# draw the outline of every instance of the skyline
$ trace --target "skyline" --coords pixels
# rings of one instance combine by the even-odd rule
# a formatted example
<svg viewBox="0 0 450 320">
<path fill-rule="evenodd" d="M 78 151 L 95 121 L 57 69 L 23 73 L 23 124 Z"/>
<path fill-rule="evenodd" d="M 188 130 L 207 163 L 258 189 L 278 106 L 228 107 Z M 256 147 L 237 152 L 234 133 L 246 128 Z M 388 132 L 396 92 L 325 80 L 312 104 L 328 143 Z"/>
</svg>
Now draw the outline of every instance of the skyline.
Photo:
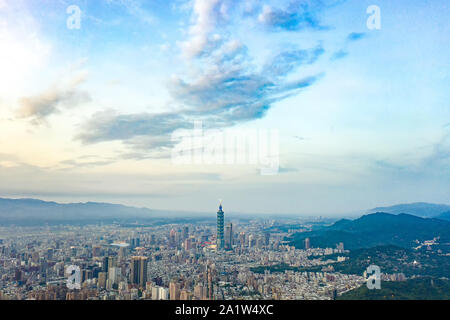
<svg viewBox="0 0 450 320">
<path fill-rule="evenodd" d="M 450 117 L 448 4 L 438 1 L 409 1 L 407 5 L 385 1 L 233 1 L 220 0 L 132 1 L 128 0 L 36 2 L 0 0 L 0 134 L 0 197 L 26 197 L 63 202 L 93 201 L 120 203 L 157 209 L 214 212 L 219 198 L 224 198 L 232 212 L 344 214 L 381 206 L 412 202 L 450 203 Z M 171 134 L 177 129 L 191 129 L 195 120 L 201 120 L 207 128 L 276 129 L 280 132 L 280 169 L 276 176 L 261 175 L 255 165 L 173 165 L 170 160 Z M 381 9 L 381 30 L 368 30 L 366 9 L 375 3 Z M 67 29 L 67 7 L 74 4 L 81 9 L 80 29 Z"/>
</svg>

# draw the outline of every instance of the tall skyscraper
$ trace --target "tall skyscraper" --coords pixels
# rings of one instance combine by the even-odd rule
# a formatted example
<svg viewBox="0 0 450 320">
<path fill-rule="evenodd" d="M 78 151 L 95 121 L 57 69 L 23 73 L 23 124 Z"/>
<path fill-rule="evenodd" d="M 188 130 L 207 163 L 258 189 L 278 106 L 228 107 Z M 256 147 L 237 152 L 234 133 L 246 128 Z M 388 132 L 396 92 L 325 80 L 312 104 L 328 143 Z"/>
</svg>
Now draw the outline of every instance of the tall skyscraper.
<svg viewBox="0 0 450 320">
<path fill-rule="evenodd" d="M 217 249 L 223 249 L 224 247 L 224 213 L 222 209 L 222 204 L 220 203 L 218 212 L 217 213 L 217 244 Z"/>
<path fill-rule="evenodd" d="M 131 260 L 131 265 L 130 282 L 133 284 L 137 284 L 142 287 L 145 287 L 145 285 L 147 281 L 147 262 L 148 258 L 147 257 L 139 256 L 133 256 Z"/>
</svg>

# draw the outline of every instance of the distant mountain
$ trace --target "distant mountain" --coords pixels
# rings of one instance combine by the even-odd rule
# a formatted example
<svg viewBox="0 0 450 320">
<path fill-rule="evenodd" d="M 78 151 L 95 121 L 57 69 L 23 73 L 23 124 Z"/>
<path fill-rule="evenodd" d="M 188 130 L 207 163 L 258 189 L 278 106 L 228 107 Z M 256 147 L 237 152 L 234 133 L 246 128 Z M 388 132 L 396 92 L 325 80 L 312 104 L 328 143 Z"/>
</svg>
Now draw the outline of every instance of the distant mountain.
<svg viewBox="0 0 450 320">
<path fill-rule="evenodd" d="M 441 204 L 437 204 L 418 202 L 419 203 L 402 204 L 386 207 L 378 207 L 367 211 L 367 213 L 382 212 L 397 214 L 403 213 L 410 214 L 422 217 L 436 217 L 445 212 L 450 211 L 450 205 Z"/>
<path fill-rule="evenodd" d="M 437 216 L 438 219 L 447 220 L 449 220 L 450 222 L 450 211 L 446 211 L 448 212 L 441 213 L 441 214 Z"/>
<path fill-rule="evenodd" d="M 0 198 L 0 224 L 9 224 L 13 223 L 24 224 L 31 224 L 45 222 L 62 222 L 86 220 L 119 219 L 146 218 L 150 218 L 156 215 L 155 211 L 145 208 L 140 208 L 132 207 L 116 204 L 91 202 L 81 203 L 74 203 L 64 204 L 33 199 L 10 199 Z"/>
<path fill-rule="evenodd" d="M 433 239 L 435 237 L 440 237 L 442 242 L 450 242 L 450 221 L 441 220 L 432 218 L 421 218 L 413 215 L 405 214 L 394 215 L 387 213 L 378 212 L 366 215 L 354 220 L 340 220 L 328 227 L 318 230 L 294 234 L 291 243 L 299 248 L 304 248 L 304 238 L 310 238 L 311 245 L 315 247 L 334 247 L 340 242 L 344 243 L 345 248 L 350 249 L 355 249 L 386 245 L 395 245 L 406 248 L 411 248 L 417 245 L 416 240 L 421 241 Z"/>
</svg>

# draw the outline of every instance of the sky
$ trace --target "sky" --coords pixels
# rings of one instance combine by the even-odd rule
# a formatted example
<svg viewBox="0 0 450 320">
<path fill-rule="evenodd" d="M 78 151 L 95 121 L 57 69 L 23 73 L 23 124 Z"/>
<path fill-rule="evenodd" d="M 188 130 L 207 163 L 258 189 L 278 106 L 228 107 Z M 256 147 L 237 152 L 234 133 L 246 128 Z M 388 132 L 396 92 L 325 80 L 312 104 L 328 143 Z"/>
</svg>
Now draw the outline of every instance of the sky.
<svg viewBox="0 0 450 320">
<path fill-rule="evenodd" d="M 361 213 L 373 207 L 411 202 L 450 203 L 450 14 L 448 1 L 319 0 L 266 0 L 52 0 L 0 0 L 0 197 L 30 197 L 63 202 L 102 201 L 159 209 L 215 212 L 220 198 L 226 211 L 232 212 L 328 215 Z M 276 140 L 259 139 L 275 150 L 276 171 L 262 175 L 263 158 L 256 163 L 208 163 L 204 160 L 181 164 L 174 162 L 174 151 L 183 144 L 179 136 L 193 131 L 197 122 L 204 129 L 224 133 L 272 132 Z M 200 150 L 194 143 L 187 150 Z"/>
</svg>

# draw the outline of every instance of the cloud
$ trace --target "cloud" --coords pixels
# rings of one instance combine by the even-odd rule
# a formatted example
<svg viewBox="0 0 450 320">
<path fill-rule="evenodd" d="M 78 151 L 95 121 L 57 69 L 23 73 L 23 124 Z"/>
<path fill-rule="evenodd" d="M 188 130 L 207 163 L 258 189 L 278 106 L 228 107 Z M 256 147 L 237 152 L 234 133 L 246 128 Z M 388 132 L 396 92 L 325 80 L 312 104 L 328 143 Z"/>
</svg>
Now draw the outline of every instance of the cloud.
<svg viewBox="0 0 450 320">
<path fill-rule="evenodd" d="M 433 144 L 427 146 L 425 149 L 429 150 L 427 154 L 416 157 L 419 152 L 403 155 L 399 160 L 378 160 L 374 161 L 374 166 L 379 169 L 386 171 L 390 174 L 394 174 L 401 175 L 410 179 L 415 180 L 425 177 L 425 176 L 430 177 L 432 176 L 441 178 L 449 176 L 450 170 L 450 132 L 445 132 L 439 140 Z M 422 152 L 424 148 L 421 148 L 420 152 Z"/>
<path fill-rule="evenodd" d="M 280 167 L 278 171 L 280 173 L 287 173 L 298 172 L 298 169 L 294 168 L 284 167 Z"/>
<path fill-rule="evenodd" d="M 357 41 L 362 39 L 366 37 L 367 35 L 367 34 L 363 32 L 361 33 L 353 32 L 351 33 L 347 36 L 347 40 L 352 41 Z"/>
<path fill-rule="evenodd" d="M 262 24 L 273 29 L 274 30 L 295 31 L 307 29 L 320 30 L 328 29 L 320 23 L 317 15 L 323 7 L 321 2 L 319 0 L 317 3 L 311 2 L 310 3 L 302 1 L 292 1 L 286 9 L 275 8 L 269 5 L 264 5 L 261 12 L 258 16 L 258 21 Z"/>
<path fill-rule="evenodd" d="M 331 56 L 330 60 L 332 60 L 332 61 L 341 59 L 347 57 L 349 53 L 347 52 L 349 51 L 344 50 L 340 50 L 336 52 Z"/>
<path fill-rule="evenodd" d="M 107 0 L 107 3 L 123 7 L 128 13 L 129 14 L 138 19 L 138 20 L 151 25 L 155 23 L 156 19 L 153 15 L 143 8 L 143 2 L 138 0 Z"/>
<path fill-rule="evenodd" d="M 183 53 L 189 58 L 193 58 L 201 55 L 207 46 L 211 41 L 209 38 L 216 25 L 217 21 L 224 12 L 221 8 L 225 7 L 225 1 L 219 0 L 195 0 L 193 6 L 193 18 L 194 22 L 189 29 L 189 39 L 182 43 Z M 217 36 L 212 39 L 217 41 Z"/>
<path fill-rule="evenodd" d="M 221 58 L 210 64 L 205 73 L 200 74 L 194 79 L 186 80 L 175 76 L 170 84 L 169 89 L 174 100 L 184 107 L 175 112 L 156 114 L 145 113 L 124 115 L 109 111 L 96 113 L 83 127 L 83 132 L 76 137 L 84 143 L 93 143 L 116 140 L 125 140 L 127 145 L 137 150 L 159 151 L 173 146 L 174 142 L 170 140 L 170 134 L 177 129 L 192 128 L 192 120 L 203 120 L 205 127 L 223 128 L 263 117 L 272 104 L 289 96 L 295 94 L 300 90 L 309 86 L 319 79 L 320 75 L 304 77 L 288 81 L 282 78 L 301 65 L 313 63 L 323 52 L 321 46 L 307 50 L 299 50 L 278 54 L 259 71 L 254 71 L 247 63 L 246 59 L 242 60 L 238 56 L 246 50 L 235 50 L 233 54 L 224 49 Z"/>
<path fill-rule="evenodd" d="M 131 150 L 125 155 L 142 159 L 149 157 L 163 157 L 169 155 L 168 151 L 175 143 L 171 139 L 171 133 L 178 129 L 192 129 L 194 120 L 202 120 L 204 128 L 225 128 L 264 117 L 273 104 L 289 97 L 312 85 L 322 77 L 324 73 L 310 74 L 303 74 L 301 68 L 315 63 L 326 52 L 321 44 L 308 48 L 273 49 L 273 54 L 263 63 L 256 64 L 250 55 L 247 46 L 239 40 L 238 36 L 222 30 L 232 18 L 228 0 L 194 0 L 192 21 L 186 40 L 180 44 L 187 68 L 185 71 L 171 76 L 167 86 L 171 99 L 171 104 L 176 111 L 158 114 L 143 113 L 139 114 L 120 114 L 109 111 L 94 114 L 90 120 L 82 127 L 82 131 L 76 138 L 87 144 L 115 140 L 123 142 Z M 300 11 L 301 18 L 312 23 L 313 19 L 306 17 L 313 16 L 314 5 L 304 5 Z M 243 14 L 237 8 L 234 13 Z"/>
<path fill-rule="evenodd" d="M 314 83 L 319 77 L 318 75 L 286 81 L 285 77 L 301 66 L 314 63 L 324 51 L 321 45 L 311 49 L 284 51 L 277 54 L 267 63 L 259 69 L 252 63 L 245 46 L 234 41 L 224 42 L 221 47 L 213 51 L 207 56 L 202 58 L 203 69 L 196 77 L 184 78 L 182 76 L 174 77 L 169 87 L 169 91 L 174 99 L 188 108 L 185 112 L 187 116 L 206 117 L 206 120 L 214 122 L 214 126 L 228 126 L 262 117 L 274 102 L 278 101 Z"/>
<path fill-rule="evenodd" d="M 296 135 L 292 137 L 296 139 L 298 139 L 296 140 L 303 141 L 307 139 L 307 138 L 300 136 Z"/>
<path fill-rule="evenodd" d="M 450 169 L 450 132 L 446 132 L 440 140 L 432 146 L 432 152 L 430 156 L 426 158 L 424 162 L 424 166 L 430 167 L 437 166 L 442 166 Z"/>
<path fill-rule="evenodd" d="M 87 72 L 77 72 L 68 82 L 58 85 L 54 85 L 39 94 L 23 97 L 19 99 L 19 107 L 16 113 L 18 118 L 30 119 L 35 124 L 40 124 L 50 115 L 60 112 L 62 108 L 72 107 L 91 101 L 90 94 L 78 88 L 87 78 Z"/>
<path fill-rule="evenodd" d="M 83 167 L 87 168 L 91 167 L 104 166 L 114 163 L 114 160 L 107 160 L 87 161 L 82 161 L 70 159 L 69 160 L 65 160 L 58 163 L 66 168 L 78 168 Z"/>
<path fill-rule="evenodd" d="M 317 61 L 317 59 L 326 51 L 320 45 L 315 48 L 306 50 L 297 50 L 285 51 L 280 53 L 275 56 L 271 62 L 266 67 L 264 71 L 265 72 L 272 76 L 279 76 L 283 77 L 295 69 L 295 68 L 304 64 L 311 64 Z"/>
<path fill-rule="evenodd" d="M 84 143 L 95 143 L 104 141 L 123 140 L 129 140 L 136 137 L 145 137 L 146 141 L 146 147 L 150 148 L 165 147 L 171 146 L 171 142 L 167 139 L 167 135 L 180 128 L 186 128 L 189 124 L 184 120 L 182 115 L 175 113 L 149 114 L 145 113 L 137 114 L 122 115 L 110 110 L 95 113 L 92 117 L 83 127 L 83 132 L 76 137 Z M 139 140 L 134 140 L 132 143 L 139 144 Z"/>
</svg>

